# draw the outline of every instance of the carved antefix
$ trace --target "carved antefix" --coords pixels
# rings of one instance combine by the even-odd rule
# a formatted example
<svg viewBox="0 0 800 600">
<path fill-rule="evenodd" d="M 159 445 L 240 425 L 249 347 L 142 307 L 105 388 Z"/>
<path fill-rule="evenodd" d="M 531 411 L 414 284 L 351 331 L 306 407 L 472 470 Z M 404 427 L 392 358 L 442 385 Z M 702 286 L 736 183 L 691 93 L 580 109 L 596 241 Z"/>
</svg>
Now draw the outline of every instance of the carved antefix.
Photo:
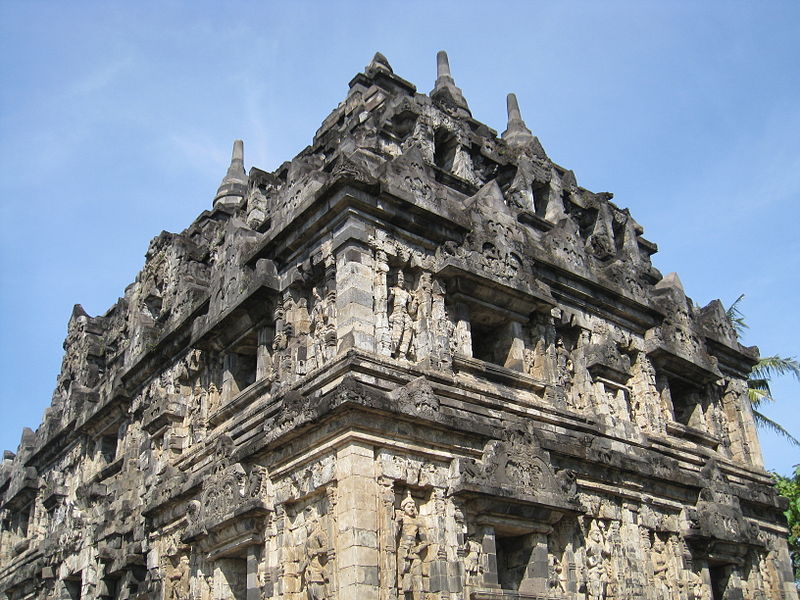
<svg viewBox="0 0 800 600">
<path fill-rule="evenodd" d="M 741 562 L 742 556 L 752 548 L 764 548 L 765 539 L 756 523 L 747 519 L 743 513 L 738 497 L 733 494 L 733 489 L 716 461 L 712 460 L 702 469 L 701 476 L 704 485 L 700 492 L 696 508 L 690 510 L 689 529 L 686 533 L 686 538 L 696 552 L 701 555 L 711 555 L 715 560 L 737 562 Z"/>
<path fill-rule="evenodd" d="M 264 516 L 271 508 L 271 498 L 269 492 L 269 480 L 266 468 L 258 465 L 251 466 L 249 474 L 241 463 L 232 461 L 234 446 L 230 436 L 222 435 L 217 440 L 214 447 L 212 471 L 203 479 L 200 499 L 190 501 L 187 510 L 187 540 L 195 539 L 218 529 L 234 519 L 240 519 L 247 516 Z"/>
<path fill-rule="evenodd" d="M 512 429 L 506 433 L 502 439 L 491 439 L 485 443 L 481 460 L 459 458 L 452 462 L 450 491 L 453 495 L 480 491 L 487 494 L 538 502 L 568 511 L 576 510 L 574 478 L 568 471 L 561 471 L 557 477 L 550 465 L 549 456 L 538 444 L 533 433 L 523 429 Z"/>
<path fill-rule="evenodd" d="M 391 398 L 401 412 L 421 416 L 432 415 L 438 412 L 440 404 L 439 400 L 428 381 L 424 376 L 420 376 L 402 387 L 400 387 L 391 393 Z"/>
</svg>

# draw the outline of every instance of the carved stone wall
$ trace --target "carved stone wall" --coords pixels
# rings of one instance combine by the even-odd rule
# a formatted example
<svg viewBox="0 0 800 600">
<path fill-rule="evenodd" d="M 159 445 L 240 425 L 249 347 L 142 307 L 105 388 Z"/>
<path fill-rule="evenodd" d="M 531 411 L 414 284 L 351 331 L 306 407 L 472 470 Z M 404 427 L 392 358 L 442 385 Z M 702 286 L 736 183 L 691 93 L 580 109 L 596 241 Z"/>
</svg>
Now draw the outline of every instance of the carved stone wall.
<svg viewBox="0 0 800 600">
<path fill-rule="evenodd" d="M 309 147 L 274 172 L 246 169 L 240 141 L 211 207 L 181 233 L 162 233 L 150 243 L 143 269 L 118 303 L 95 318 L 76 305 L 69 323 L 62 371 L 40 428 L 23 432 L 17 453 L 5 452 L 0 470 L 0 590 L 6 599 L 467 600 L 794 599 L 781 504 L 762 464 L 745 382 L 758 351 L 740 345 L 719 301 L 697 308 L 674 273 L 664 276 L 649 261 L 656 248 L 627 210 L 578 185 L 574 172 L 553 163 L 523 121 L 514 95 L 508 98 L 509 124 L 502 136 L 475 120 L 442 52 L 434 88 L 427 96 L 398 76 L 380 54 L 351 81 L 346 99 L 326 118 Z"/>
</svg>

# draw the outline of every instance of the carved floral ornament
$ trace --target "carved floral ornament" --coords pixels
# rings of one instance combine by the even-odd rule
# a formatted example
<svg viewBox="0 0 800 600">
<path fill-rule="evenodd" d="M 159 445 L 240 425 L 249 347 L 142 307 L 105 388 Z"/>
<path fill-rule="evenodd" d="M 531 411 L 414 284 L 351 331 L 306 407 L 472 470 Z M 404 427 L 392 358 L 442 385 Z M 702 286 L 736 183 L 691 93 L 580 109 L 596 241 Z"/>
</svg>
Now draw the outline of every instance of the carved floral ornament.
<svg viewBox="0 0 800 600">
<path fill-rule="evenodd" d="M 577 489 L 574 472 L 562 470 L 557 473 L 552 470 L 548 454 L 540 448 L 532 433 L 525 430 L 511 430 L 501 439 L 493 439 L 486 442 L 481 460 L 459 458 L 452 462 L 450 476 L 450 494 L 458 494 L 468 490 L 493 490 L 492 493 L 540 502 L 562 510 L 577 511 Z"/>
<path fill-rule="evenodd" d="M 190 501 L 187 508 L 188 536 L 192 537 L 222 524 L 243 510 L 255 509 L 259 512 L 269 510 L 270 484 L 267 469 L 259 465 L 253 465 L 248 473 L 241 463 L 232 461 L 234 446 L 230 436 L 224 435 L 217 439 L 213 455 L 213 470 L 203 481 L 200 499 Z"/>
</svg>

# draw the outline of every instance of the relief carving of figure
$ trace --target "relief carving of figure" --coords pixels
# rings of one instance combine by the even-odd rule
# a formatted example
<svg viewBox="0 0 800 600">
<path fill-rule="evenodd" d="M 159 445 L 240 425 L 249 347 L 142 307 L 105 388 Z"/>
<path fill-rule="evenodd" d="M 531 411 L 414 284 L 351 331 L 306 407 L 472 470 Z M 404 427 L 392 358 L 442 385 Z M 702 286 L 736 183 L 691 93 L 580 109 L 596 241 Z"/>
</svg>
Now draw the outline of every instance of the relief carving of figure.
<svg viewBox="0 0 800 600">
<path fill-rule="evenodd" d="M 412 340 L 411 353 L 418 359 L 424 356 L 429 356 L 432 350 L 433 340 L 433 323 L 431 318 L 433 298 L 432 291 L 432 281 L 430 272 L 422 272 L 417 287 L 412 293 L 412 303 L 417 307 L 412 324 Z"/>
<path fill-rule="evenodd" d="M 703 600 L 705 597 L 705 587 L 701 575 L 694 571 L 689 571 L 689 582 L 688 586 L 689 594 L 689 600 Z"/>
<path fill-rule="evenodd" d="M 560 560 L 556 556 L 551 554 L 548 558 L 548 587 L 550 591 L 559 595 L 565 591 L 563 579 L 564 574 L 562 564 Z"/>
<path fill-rule="evenodd" d="M 606 596 L 605 589 L 606 578 L 605 565 L 605 561 L 611 556 L 605 545 L 603 534 L 597 525 L 594 525 L 590 528 L 589 539 L 586 549 L 587 583 L 587 596 L 588 600 L 605 600 Z"/>
<path fill-rule="evenodd" d="M 565 347 L 562 339 L 558 338 L 556 342 L 556 358 L 557 386 L 565 387 L 569 384 L 574 373 L 574 368 L 568 351 Z"/>
<path fill-rule="evenodd" d="M 312 339 L 312 354 L 316 362 L 316 368 L 323 366 L 327 359 L 326 353 L 329 324 L 329 312 L 326 306 L 326 301 L 322 299 L 316 287 L 311 290 L 314 302 L 310 317 L 311 324 L 310 327 Z"/>
<path fill-rule="evenodd" d="M 453 174 L 467 181 L 474 183 L 476 182 L 476 178 L 473 172 L 473 167 L 471 158 L 466 150 L 459 144 L 456 149 L 452 169 Z"/>
<path fill-rule="evenodd" d="M 423 600 L 424 596 L 423 567 L 423 554 L 430 544 L 426 539 L 424 526 L 419 518 L 416 504 L 409 492 L 401 504 L 402 513 L 398 520 L 398 525 L 400 533 L 397 548 L 397 558 L 399 597 L 404 600 Z"/>
<path fill-rule="evenodd" d="M 652 547 L 652 553 L 653 571 L 655 583 L 656 598 L 666 600 L 671 599 L 671 587 L 668 558 L 668 550 L 666 545 L 660 538 L 656 537 Z"/>
<path fill-rule="evenodd" d="M 256 464 L 252 469 L 248 478 L 246 491 L 248 496 L 252 498 L 263 498 L 267 492 L 268 486 L 268 473 L 266 468 Z"/>
<path fill-rule="evenodd" d="M 193 444 L 203 440 L 206 432 L 206 418 L 203 413 L 204 405 L 207 400 L 207 394 L 199 384 L 196 384 L 193 389 L 192 399 L 190 399 L 189 414 L 190 442 Z"/>
<path fill-rule="evenodd" d="M 335 289 L 330 289 L 326 294 L 324 307 L 326 327 L 326 335 L 325 337 L 326 347 L 330 348 L 332 346 L 335 351 L 336 344 L 336 293 Z"/>
<path fill-rule="evenodd" d="M 465 545 L 464 568 L 468 584 L 475 582 L 483 571 L 481 563 L 482 544 L 474 539 L 470 538 L 466 540 Z"/>
<path fill-rule="evenodd" d="M 273 342 L 273 351 L 278 352 L 287 348 L 288 341 L 287 335 L 285 330 L 286 326 L 286 310 L 282 304 L 278 304 L 274 312 L 275 332 Z"/>
<path fill-rule="evenodd" d="M 185 600 L 189 598 L 190 576 L 189 563 L 189 559 L 187 555 L 183 554 L 176 562 L 173 558 L 172 561 L 173 565 L 167 578 L 167 596 L 168 600 Z"/>
<path fill-rule="evenodd" d="M 397 275 L 397 284 L 390 289 L 389 300 L 391 311 L 389 318 L 389 324 L 391 331 L 391 348 L 392 356 L 396 358 L 407 358 L 410 353 L 413 335 L 413 325 L 417 310 L 417 303 L 413 296 L 405 287 L 405 278 L 401 269 Z"/>
<path fill-rule="evenodd" d="M 219 406 L 220 400 L 219 391 L 216 385 L 212 382 L 209 387 L 208 398 L 207 397 L 208 406 L 207 411 L 208 415 L 212 415 L 216 411 Z"/>
<path fill-rule="evenodd" d="M 307 538 L 305 546 L 305 559 L 303 569 L 303 577 L 305 581 L 306 591 L 308 600 L 327 600 L 327 585 L 329 580 L 327 572 L 328 554 L 329 547 L 327 534 L 314 506 L 308 506 L 306 510 L 307 530 Z"/>
<path fill-rule="evenodd" d="M 375 261 L 374 295 L 375 333 L 379 354 L 388 355 L 391 353 L 391 332 L 388 321 L 387 313 L 388 303 L 387 276 L 389 272 L 389 267 L 387 261 L 386 252 L 382 250 L 376 250 Z"/>
<path fill-rule="evenodd" d="M 450 338 L 450 353 L 470 357 L 472 356 L 472 347 L 470 323 L 465 319 L 458 319 L 453 325 L 453 332 Z"/>
<path fill-rule="evenodd" d="M 304 298 L 300 298 L 294 305 L 294 309 L 292 312 L 292 318 L 291 322 L 293 335 L 298 336 L 308 335 L 310 331 L 310 315 L 308 309 L 308 301 Z"/>
</svg>

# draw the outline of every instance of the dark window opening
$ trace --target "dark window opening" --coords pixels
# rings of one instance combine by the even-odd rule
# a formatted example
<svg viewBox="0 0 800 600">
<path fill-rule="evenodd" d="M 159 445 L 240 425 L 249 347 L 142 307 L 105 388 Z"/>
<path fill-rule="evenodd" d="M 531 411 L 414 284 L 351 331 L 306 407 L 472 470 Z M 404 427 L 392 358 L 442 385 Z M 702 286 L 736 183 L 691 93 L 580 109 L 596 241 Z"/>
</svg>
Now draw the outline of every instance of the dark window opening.
<svg viewBox="0 0 800 600">
<path fill-rule="evenodd" d="M 229 351 L 225 358 L 225 380 L 223 386 L 227 393 L 227 400 L 231 399 L 240 392 L 255 382 L 257 371 L 257 333 L 255 330 L 251 332 Z"/>
<path fill-rule="evenodd" d="M 502 589 L 513 590 L 519 590 L 522 583 L 527 577 L 529 564 L 531 559 L 532 549 L 530 534 L 510 537 L 496 537 L 496 553 L 498 576 L 498 581 Z"/>
<path fill-rule="evenodd" d="M 505 364 L 510 346 L 510 341 L 505 339 L 502 333 L 504 328 L 499 325 L 488 325 L 472 322 L 471 325 L 473 357 L 483 361 L 493 363 L 502 366 Z"/>
<path fill-rule="evenodd" d="M 667 377 L 673 409 L 673 417 L 675 421 L 684 425 L 697 428 L 702 428 L 703 419 L 702 416 L 702 407 L 699 401 L 699 390 L 694 386 L 687 382 L 676 377 Z"/>
<path fill-rule="evenodd" d="M 724 598 L 730 574 L 730 569 L 724 566 L 709 567 L 709 574 L 711 582 L 712 594 L 712 600 L 723 600 Z"/>
<path fill-rule="evenodd" d="M 119 578 L 110 576 L 106 576 L 101 581 L 98 591 L 98 598 L 102 600 L 112 600 L 118 597 L 119 582 Z"/>
<path fill-rule="evenodd" d="M 100 456 L 106 463 L 110 463 L 114 461 L 116 457 L 117 447 L 117 434 L 102 435 L 97 441 L 97 449 Z"/>
<path fill-rule="evenodd" d="M 489 327 L 476 324 L 471 324 L 472 342 L 472 349 L 474 358 L 501 365 L 504 361 L 499 358 L 502 353 L 497 335 L 496 328 Z"/>
<path fill-rule="evenodd" d="M 30 519 L 33 508 L 33 504 L 32 503 L 25 506 L 19 510 L 13 513 L 11 524 L 11 528 L 17 536 L 24 538 L 27 537 Z"/>
<path fill-rule="evenodd" d="M 452 171 L 458 146 L 458 142 L 454 135 L 443 129 L 436 130 L 434 141 L 435 145 L 434 158 L 435 165 L 440 168 L 447 171 Z"/>
<path fill-rule="evenodd" d="M 247 560 L 243 558 L 225 558 L 216 561 L 221 577 L 220 585 L 221 587 L 221 598 L 229 598 L 232 600 L 246 600 L 247 594 Z"/>
<path fill-rule="evenodd" d="M 133 597 L 138 594 L 141 582 L 145 581 L 147 574 L 146 568 L 142 566 L 134 566 L 129 573 L 128 582 L 127 581 L 128 596 Z M 130 538 L 125 537 L 132 540 L 132 535 Z"/>
<path fill-rule="evenodd" d="M 598 210 L 590 208 L 584 210 L 580 210 L 578 222 L 580 229 L 580 234 L 582 238 L 587 239 L 594 232 L 594 228 L 598 217 Z"/>
<path fill-rule="evenodd" d="M 627 219 L 623 218 L 614 218 L 612 222 L 612 227 L 616 251 L 620 253 L 623 249 L 626 239 L 626 229 Z"/>
<path fill-rule="evenodd" d="M 542 184 L 534 183 L 532 187 L 533 199 L 534 204 L 533 209 L 536 215 L 542 218 L 545 218 L 550 197 L 550 188 L 548 184 Z"/>
<path fill-rule="evenodd" d="M 67 595 L 66 597 L 70 600 L 80 600 L 81 596 L 82 580 L 81 575 L 79 574 L 64 579 L 64 585 Z"/>
<path fill-rule="evenodd" d="M 505 314 L 495 311 L 474 307 L 470 315 L 470 324 L 472 347 L 472 356 L 477 359 L 504 367 L 520 371 L 524 370 L 523 359 L 522 324 L 511 320 Z"/>
<path fill-rule="evenodd" d="M 163 305 L 163 301 L 162 298 L 154 294 L 150 294 L 145 298 L 144 303 L 147 310 L 152 319 L 156 320 L 160 317 Z"/>
<path fill-rule="evenodd" d="M 409 111 L 405 111 L 392 117 L 392 127 L 395 134 L 402 142 L 413 131 L 417 121 L 418 116 Z"/>
<path fill-rule="evenodd" d="M 240 391 L 246 388 L 250 385 L 255 382 L 256 376 L 256 354 L 254 350 L 252 353 L 242 354 L 238 354 L 238 367 L 234 376 L 236 380 L 237 387 Z"/>
<path fill-rule="evenodd" d="M 563 195 L 565 212 L 578 224 L 580 235 L 583 239 L 587 239 L 593 232 L 598 215 L 598 210 L 593 208 L 584 208 L 573 203 L 567 194 Z"/>
</svg>

